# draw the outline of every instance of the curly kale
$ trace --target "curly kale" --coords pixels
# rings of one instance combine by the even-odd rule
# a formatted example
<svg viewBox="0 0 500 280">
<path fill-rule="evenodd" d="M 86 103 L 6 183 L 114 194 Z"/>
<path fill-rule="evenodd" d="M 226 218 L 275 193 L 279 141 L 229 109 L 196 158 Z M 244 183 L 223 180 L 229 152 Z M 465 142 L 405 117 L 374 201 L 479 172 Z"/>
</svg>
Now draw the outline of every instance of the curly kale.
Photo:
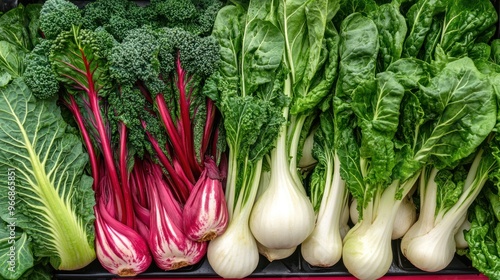
<svg viewBox="0 0 500 280">
<path fill-rule="evenodd" d="M 59 88 L 59 83 L 51 66 L 48 56 L 52 42 L 51 40 L 41 40 L 39 44 L 34 48 L 32 52 L 25 57 L 26 68 L 23 75 L 26 84 L 30 89 L 36 98 L 43 99 L 50 98 L 58 94 Z"/>
<path fill-rule="evenodd" d="M 166 27 L 178 27 L 195 34 L 206 36 L 210 34 L 218 11 L 223 7 L 223 3 L 218 0 L 206 0 L 202 1 L 184 0 L 152 0 L 149 9 L 151 9 L 156 17 L 156 22 L 161 23 L 157 26 Z"/>
<path fill-rule="evenodd" d="M 74 4 L 69 1 L 65 0 L 47 0 L 42 7 L 40 14 L 40 28 L 44 34 L 45 38 L 50 39 L 55 39 L 59 33 L 63 31 L 70 30 L 73 25 L 80 25 L 82 22 L 82 17 L 80 9 Z"/>
<path fill-rule="evenodd" d="M 124 0 L 99 0 L 85 5 L 82 12 L 83 16 L 83 27 L 89 29 L 93 30 L 97 28 L 102 27 L 115 37 L 116 40 L 121 41 L 125 36 L 127 31 L 137 28 L 143 25 L 146 21 L 151 19 L 151 17 L 147 17 L 143 7 L 138 6 L 134 1 Z"/>
</svg>

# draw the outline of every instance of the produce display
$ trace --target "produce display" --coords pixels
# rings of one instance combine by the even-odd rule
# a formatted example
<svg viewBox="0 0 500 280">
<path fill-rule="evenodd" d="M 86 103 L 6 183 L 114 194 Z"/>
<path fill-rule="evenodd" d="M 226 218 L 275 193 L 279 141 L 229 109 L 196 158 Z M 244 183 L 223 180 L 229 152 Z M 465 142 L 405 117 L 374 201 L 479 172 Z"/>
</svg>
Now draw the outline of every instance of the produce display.
<svg viewBox="0 0 500 280">
<path fill-rule="evenodd" d="M 60 272 L 81 271 L 97 265 L 114 277 L 139 276 L 153 267 L 159 271 L 183 273 L 204 262 L 213 277 L 242 278 L 253 275 L 264 257 L 270 263 L 291 258 L 314 271 L 339 266 L 357 279 L 377 279 L 390 272 L 396 251 L 420 273 L 444 272 L 458 256 L 490 279 L 500 279 L 500 113 L 500 41 L 497 34 L 498 12 L 491 0 L 271 0 L 228 1 L 216 0 L 107 0 L 85 1 L 49 0 L 23 2 L 0 16 L 0 195 L 0 279 L 50 279 Z"/>
</svg>

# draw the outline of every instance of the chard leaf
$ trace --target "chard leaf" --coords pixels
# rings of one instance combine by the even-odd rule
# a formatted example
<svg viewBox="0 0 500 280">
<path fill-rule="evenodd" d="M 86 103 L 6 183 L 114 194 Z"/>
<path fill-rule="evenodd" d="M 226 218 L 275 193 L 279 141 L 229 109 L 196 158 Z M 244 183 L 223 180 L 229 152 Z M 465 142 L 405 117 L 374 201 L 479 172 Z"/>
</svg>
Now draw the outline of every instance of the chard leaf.
<svg viewBox="0 0 500 280">
<path fill-rule="evenodd" d="M 16 227 L 25 231 L 33 242 L 33 250 L 36 257 L 49 257 L 53 268 L 69 270 L 81 268 L 87 265 L 95 259 L 93 224 L 94 218 L 93 213 L 94 195 L 92 189 L 92 180 L 83 174 L 88 158 L 77 135 L 68 133 L 67 125 L 63 120 L 55 100 L 38 101 L 34 98 L 21 78 L 13 80 L 7 87 L 0 89 L 0 120 L 2 124 L 0 128 L 0 180 L 8 182 L 8 170 L 14 170 L 16 178 L 12 178 L 16 187 L 16 205 L 14 213 L 8 212 L 8 192 L 4 191 L 0 193 L 0 216 L 7 223 L 12 216 L 16 218 Z"/>
<path fill-rule="evenodd" d="M 376 84 L 371 88 L 369 87 L 354 91 L 352 107 L 358 119 L 358 122 L 361 129 L 361 136 L 360 157 L 366 161 L 370 161 L 369 167 L 364 173 L 365 180 L 369 186 L 381 185 L 386 186 L 390 185 L 392 171 L 396 163 L 396 158 L 393 140 L 399 124 L 399 109 L 405 92 L 403 86 L 398 83 L 392 72 L 382 72 L 377 75 Z M 377 189 L 372 187 L 371 190 L 374 191 Z"/>
<path fill-rule="evenodd" d="M 309 111 L 319 104 L 323 98 L 327 95 L 336 75 L 338 37 L 337 32 L 332 25 L 328 24 L 340 6 L 337 0 L 326 0 L 298 1 L 282 1 L 278 11 L 280 26 L 285 37 L 285 43 L 287 51 L 287 58 L 286 62 L 289 69 L 292 81 L 293 95 L 291 114 L 303 113 Z M 322 84 L 314 86 L 313 82 L 319 75 Z"/>
<path fill-rule="evenodd" d="M 245 27 L 245 35 L 242 44 L 242 60 L 240 64 L 240 70 L 242 90 L 242 95 L 249 95 L 255 92 L 261 85 L 272 82 L 275 75 L 275 70 L 280 66 L 283 53 L 283 37 L 277 28 L 269 22 L 258 19 L 254 19 L 247 23 Z"/>
<path fill-rule="evenodd" d="M 482 273 L 491 279 L 500 279 L 500 222 L 499 217 L 500 209 L 498 201 L 500 201 L 499 195 L 493 186 L 485 186 L 482 192 L 471 207 L 469 213 L 469 219 L 471 223 L 471 227 L 469 231 L 465 231 L 464 236 L 469 246 L 467 255 L 472 261 L 472 265 Z"/>
<path fill-rule="evenodd" d="M 456 1 L 449 1 L 446 9 L 446 13 L 443 26 L 443 31 L 440 44 L 447 55 L 453 57 L 461 57 L 467 54 L 472 47 L 476 38 L 482 33 L 488 29 L 498 21 L 498 15 L 491 1 L 487 0 L 477 0 L 473 2 L 466 0 L 458 0 Z"/>
<path fill-rule="evenodd" d="M 443 27 L 443 23 L 442 16 L 443 15 L 435 16 L 436 20 L 433 20 L 426 38 L 424 44 L 423 56 L 423 60 L 429 63 L 431 63 L 434 58 L 435 53 L 435 49 L 436 49 L 440 41 L 441 37 L 441 32 Z"/>
<path fill-rule="evenodd" d="M 406 21 L 404 17 L 400 12 L 400 4 L 396 1 L 379 6 L 375 11 L 369 14 L 378 28 L 379 36 L 380 53 L 379 54 L 379 71 L 384 71 L 392 62 L 396 61 L 401 57 L 404 41 L 406 37 L 407 29 Z"/>
<path fill-rule="evenodd" d="M 444 5 L 443 0 L 419 0 L 409 9 L 406 15 L 408 26 L 408 34 L 404 43 L 403 56 L 406 57 L 417 57 L 423 46 L 426 38 L 431 28 L 434 16 L 444 11 Z"/>
<path fill-rule="evenodd" d="M 399 83 L 404 86 L 405 90 L 412 91 L 418 89 L 420 84 L 427 85 L 433 75 L 433 73 L 431 65 L 421 60 L 413 58 L 404 58 L 396 61 L 390 65 L 387 69 L 387 71 L 393 72 Z"/>
<path fill-rule="evenodd" d="M 345 18 L 354 13 L 362 13 L 366 14 L 371 11 L 375 10 L 377 7 L 376 1 L 372 0 L 340 0 L 340 7 L 333 20 L 337 27 L 338 27 Z"/>
<path fill-rule="evenodd" d="M 28 19 L 26 15 L 26 8 L 22 5 L 20 5 L 16 8 L 12 9 L 4 14 L 0 18 L 0 38 L 12 44 L 18 48 L 24 50 L 30 50 L 32 46 L 30 39 L 29 33 L 26 27 Z"/>
<path fill-rule="evenodd" d="M 368 80 L 373 80 L 375 77 L 376 63 L 379 47 L 378 32 L 376 26 L 372 20 L 358 13 L 355 13 L 348 16 L 342 23 L 340 31 L 340 42 L 339 53 L 340 57 L 339 72 L 339 77 L 336 86 L 336 96 L 340 98 L 348 98 L 356 88 Z"/>
<path fill-rule="evenodd" d="M 420 146 L 415 155 L 415 161 L 424 162 L 431 157 L 438 169 L 442 169 L 447 166 L 454 166 L 462 159 L 471 154 L 483 141 L 495 124 L 497 108 L 493 89 L 487 78 L 482 75 L 476 68 L 472 60 L 468 58 L 463 58 L 449 64 L 433 79 L 428 87 L 422 86 L 418 95 L 428 121 L 422 131 L 422 136 L 419 140 Z"/>
<path fill-rule="evenodd" d="M 58 80 L 65 85 L 66 88 L 70 93 L 75 94 L 84 91 L 92 92 L 104 96 L 110 87 L 110 80 L 107 65 L 104 59 L 98 56 L 100 45 L 98 44 L 92 31 L 81 29 L 74 25 L 71 30 L 61 32 L 54 41 L 51 48 L 49 58 Z"/>
<path fill-rule="evenodd" d="M 324 38 L 325 44 L 322 49 L 324 60 L 324 68 L 314 74 L 316 75 L 306 84 L 303 79 L 296 87 L 295 93 L 297 94 L 290 110 L 291 114 L 297 114 L 306 112 L 311 110 L 320 104 L 330 92 L 338 73 L 338 59 L 339 55 L 338 51 L 339 43 L 339 35 L 333 24 L 329 24 L 326 29 Z M 305 87 L 309 87 L 309 92 L 306 91 Z M 299 94 L 304 92 L 304 95 Z"/>
<path fill-rule="evenodd" d="M 463 168 L 457 168 L 452 171 L 447 169 L 441 170 L 438 172 L 434 180 L 437 186 L 436 201 L 436 210 L 435 214 L 443 214 L 447 212 L 450 208 L 456 204 L 460 197 L 464 186 L 464 182 L 467 174 Z"/>
<path fill-rule="evenodd" d="M 241 43 L 243 39 L 243 30 L 245 22 L 245 10 L 239 6 L 234 6 L 230 5 L 221 9 L 218 14 L 214 27 L 212 35 L 217 38 L 220 46 L 220 55 L 221 59 L 219 69 L 220 74 L 227 82 L 231 86 L 237 88 L 239 87 L 239 78 L 240 70 L 238 57 L 241 51 Z"/>
</svg>

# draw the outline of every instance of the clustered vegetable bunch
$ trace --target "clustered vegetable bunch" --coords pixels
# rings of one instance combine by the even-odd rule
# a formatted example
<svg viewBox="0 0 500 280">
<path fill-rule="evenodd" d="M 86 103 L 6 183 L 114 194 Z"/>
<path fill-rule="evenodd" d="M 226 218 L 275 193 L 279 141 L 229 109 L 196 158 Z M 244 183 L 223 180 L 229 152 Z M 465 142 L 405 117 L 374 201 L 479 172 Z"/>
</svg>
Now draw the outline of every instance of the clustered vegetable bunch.
<svg viewBox="0 0 500 280">
<path fill-rule="evenodd" d="M 457 252 L 471 259 L 472 265 L 491 279 L 500 279 L 500 142 L 497 134 L 500 85 L 500 40 L 494 40 L 498 15 L 490 0 L 351 0 L 259 0 L 222 2 L 218 0 L 153 0 L 143 7 L 129 0 L 98 0 L 79 7 L 66 0 L 48 0 L 41 4 L 21 5 L 0 17 L 0 179 L 15 183 L 15 207 L 9 207 L 9 192 L 0 193 L 0 260 L 9 265 L 11 247 L 16 256 L 11 264 L 17 268 L 0 270 L 1 277 L 8 279 L 43 277 L 50 273 L 47 263 L 57 270 L 75 270 L 86 266 L 96 258 L 107 271 L 120 276 L 133 276 L 145 271 L 154 262 L 159 269 L 172 270 L 198 263 L 205 255 L 214 272 L 225 278 L 245 278 L 256 269 L 262 254 L 270 261 L 287 258 L 299 248 L 301 257 L 312 266 L 330 267 L 341 261 L 351 274 L 360 279 L 376 279 L 387 273 L 392 262 L 393 239 L 401 239 L 401 253 L 422 271 L 434 272 L 446 268 Z M 16 225 L 12 235 L 7 225 Z"/>
</svg>

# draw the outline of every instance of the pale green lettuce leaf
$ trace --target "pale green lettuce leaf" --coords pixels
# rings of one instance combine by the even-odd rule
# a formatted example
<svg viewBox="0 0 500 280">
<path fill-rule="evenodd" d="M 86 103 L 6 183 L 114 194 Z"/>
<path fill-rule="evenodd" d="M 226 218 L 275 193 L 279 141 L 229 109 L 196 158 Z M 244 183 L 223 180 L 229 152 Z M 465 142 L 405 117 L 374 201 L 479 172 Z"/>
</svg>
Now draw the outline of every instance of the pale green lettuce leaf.
<svg viewBox="0 0 500 280">
<path fill-rule="evenodd" d="M 54 100 L 39 101 L 35 99 L 23 81 L 18 78 L 0 90 L 0 144 L 0 180 L 7 182 L 8 168 L 15 170 L 16 200 L 16 208 L 14 214 L 17 228 L 26 232 L 33 242 L 33 252 L 36 257 L 49 257 L 53 268 L 64 270 L 83 268 L 95 259 L 93 222 L 94 218 L 93 214 L 94 196 L 92 189 L 92 180 L 84 172 L 88 160 L 78 136 L 68 133 L 68 129 Z M 9 220 L 7 192 L 0 192 L 0 216 L 5 221 Z"/>
</svg>

